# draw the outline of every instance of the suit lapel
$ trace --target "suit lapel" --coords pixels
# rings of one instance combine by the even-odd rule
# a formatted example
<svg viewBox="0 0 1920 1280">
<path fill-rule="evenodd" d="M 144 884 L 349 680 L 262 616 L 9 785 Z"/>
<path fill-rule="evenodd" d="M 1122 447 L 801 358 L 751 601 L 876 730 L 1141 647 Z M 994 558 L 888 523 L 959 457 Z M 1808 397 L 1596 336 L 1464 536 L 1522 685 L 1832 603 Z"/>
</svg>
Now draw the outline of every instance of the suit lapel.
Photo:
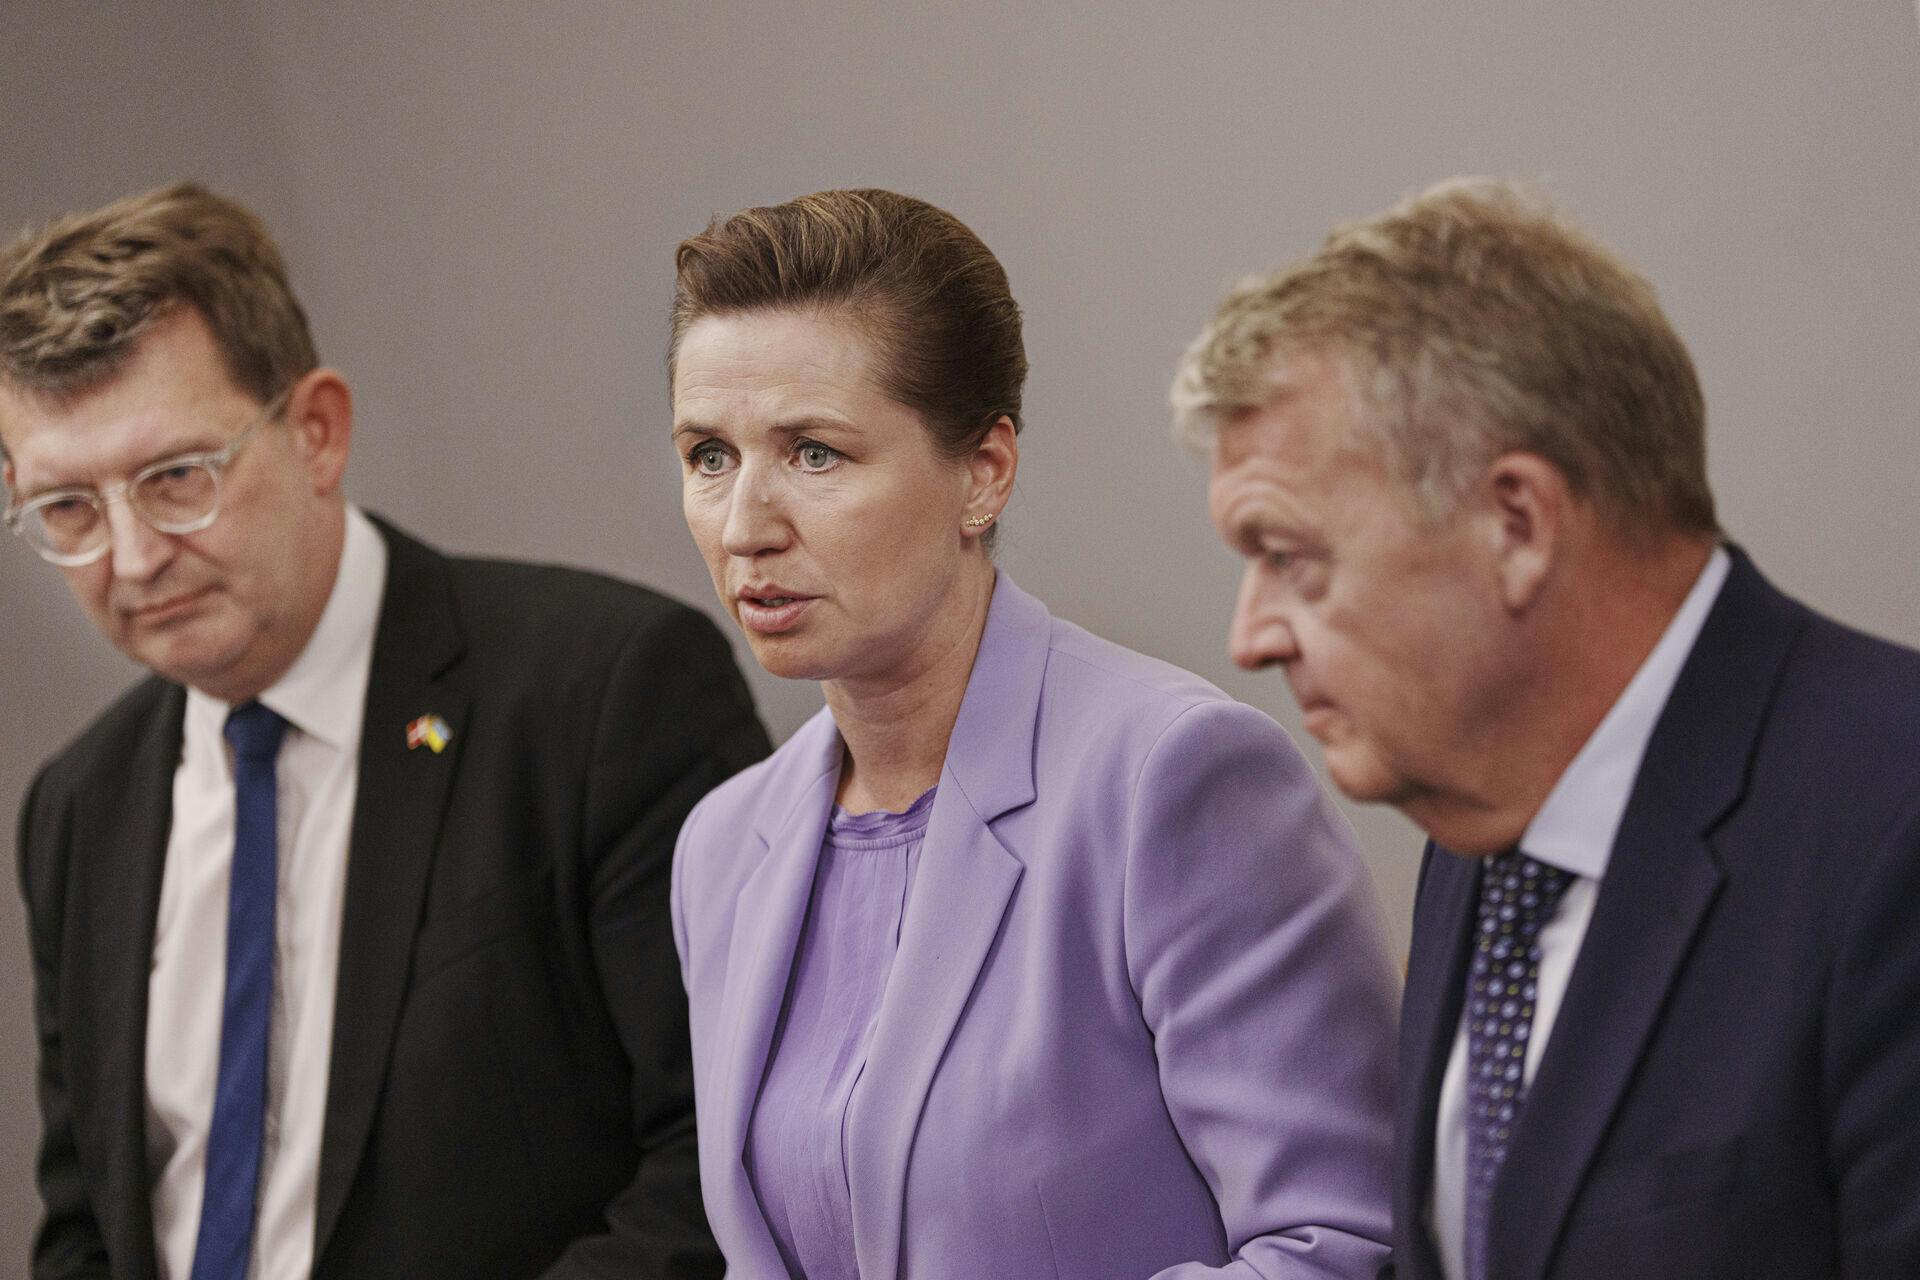
<svg viewBox="0 0 1920 1280">
<path fill-rule="evenodd" d="M 857 1256 L 862 1274 L 888 1278 L 898 1274 L 908 1164 L 914 1135 L 935 1072 L 994 942 L 1023 866 L 1003 847 L 963 795 L 949 796 L 950 774 L 935 801 L 896 956 L 879 1011 L 865 1069 L 848 1122 L 849 1179 Z"/>
<path fill-rule="evenodd" d="M 463 649 L 448 566 L 438 555 L 382 524 L 389 551 L 389 570 L 370 667 L 341 931 L 334 1028 L 316 1205 L 315 1259 L 321 1258 L 359 1166 L 380 1094 L 409 976 L 410 957 L 450 785 L 466 735 L 469 699 L 446 679 Z M 406 728 L 412 721 L 426 714 L 439 715 L 453 730 L 445 752 L 408 748 Z"/>
<path fill-rule="evenodd" d="M 783 1265 L 763 1219 L 745 1166 L 745 1154 L 753 1112 L 764 1078 L 781 1009 L 785 1000 L 840 773 L 842 745 L 830 716 L 823 711 L 802 728 L 788 748 L 794 754 L 793 785 L 776 788 L 750 838 L 767 846 L 767 856 L 742 887 L 737 898 L 719 1021 L 726 1044 L 718 1068 L 722 1086 L 718 1114 L 701 1117 L 727 1158 L 722 1175 L 730 1182 L 732 1202 L 755 1210 L 741 1216 L 757 1225 L 762 1266 L 747 1270 L 779 1272 Z"/>
<path fill-rule="evenodd" d="M 1710 836 L 1741 799 L 1747 767 L 1779 674 L 1809 615 L 1767 585 L 1743 554 L 1732 548 L 1733 566 L 1652 735 L 1611 855 L 1596 907 L 1547 1046 L 1492 1196 L 1488 1250 L 1489 1274 L 1526 1277 L 1543 1276 L 1580 1187 L 1658 1023 L 1658 1017 L 1725 877 Z"/>
<path fill-rule="evenodd" d="M 961 710 L 955 724 L 902 928 L 900 944 L 879 1009 L 867 1061 L 848 1119 L 849 1181 L 856 1251 L 862 1276 L 893 1277 L 900 1273 L 907 1176 L 914 1137 L 935 1075 L 996 941 L 1024 867 L 999 841 L 990 824 L 1034 799 L 1033 742 L 1049 647 L 1051 619 L 1042 605 L 1000 576 Z"/>
<path fill-rule="evenodd" d="M 113 795 L 91 795 L 77 808 L 71 852 L 76 900 L 69 906 L 73 921 L 63 965 L 67 993 L 84 1002 L 85 1013 L 62 1024 L 69 1063 L 92 1064 L 94 1096 L 87 1105 L 97 1131 L 108 1136 L 102 1223 L 117 1275 L 149 1276 L 155 1273 L 154 1240 L 145 1140 L 145 1064 L 149 987 L 157 914 L 171 821 L 172 783 L 181 752 L 185 693 L 179 686 L 165 686 L 131 750 Z M 75 1079 L 69 1087 L 76 1096 L 85 1084 Z"/>
<path fill-rule="evenodd" d="M 1395 1199 L 1400 1264 L 1409 1280 L 1441 1276 L 1437 1253 L 1426 1224 L 1433 1174 L 1435 1122 L 1444 1075 L 1459 1023 L 1482 865 L 1429 843 L 1421 871 L 1407 981 L 1402 1004 L 1399 1056 L 1401 1088 L 1397 1105 Z"/>
</svg>

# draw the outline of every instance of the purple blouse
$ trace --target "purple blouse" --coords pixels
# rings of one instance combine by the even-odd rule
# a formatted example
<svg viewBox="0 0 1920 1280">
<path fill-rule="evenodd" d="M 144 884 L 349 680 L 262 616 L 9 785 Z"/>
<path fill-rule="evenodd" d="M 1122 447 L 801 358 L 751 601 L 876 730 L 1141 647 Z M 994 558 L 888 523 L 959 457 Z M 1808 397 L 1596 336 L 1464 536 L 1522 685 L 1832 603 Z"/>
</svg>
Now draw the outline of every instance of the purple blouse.
<svg viewBox="0 0 1920 1280">
<path fill-rule="evenodd" d="M 903 813 L 851 814 L 837 806 L 826 833 L 785 1002 L 775 1034 L 768 1070 L 753 1114 L 746 1154 L 749 1176 L 788 1271 L 797 1280 L 858 1280 L 844 1140 L 845 1115 L 865 1064 L 875 1020 L 897 950 L 901 924 L 918 863 L 936 789 L 929 789 Z"/>
</svg>

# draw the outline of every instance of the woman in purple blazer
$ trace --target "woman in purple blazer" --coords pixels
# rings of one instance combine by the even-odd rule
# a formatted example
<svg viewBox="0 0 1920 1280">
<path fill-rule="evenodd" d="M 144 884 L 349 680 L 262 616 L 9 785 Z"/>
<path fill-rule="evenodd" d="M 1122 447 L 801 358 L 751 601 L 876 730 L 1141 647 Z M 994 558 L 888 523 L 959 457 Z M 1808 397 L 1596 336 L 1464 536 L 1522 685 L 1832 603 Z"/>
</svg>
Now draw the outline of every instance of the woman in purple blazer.
<svg viewBox="0 0 1920 1280">
<path fill-rule="evenodd" d="M 1204 1277 L 1374 1277 L 1386 1263 L 1394 982 L 1352 836 L 1279 726 L 1188 673 L 1115 646 L 1057 619 L 992 565 L 991 535 L 1014 481 L 1025 362 L 1018 311 L 997 260 L 967 228 L 938 208 L 885 191 L 833 191 L 721 219 L 680 246 L 670 362 L 686 516 L 721 597 L 768 671 L 822 682 L 827 707 L 769 759 L 711 793 L 684 826 L 674 867 L 673 922 L 690 1001 L 704 1203 L 735 1280 L 1136 1280 Z"/>
</svg>

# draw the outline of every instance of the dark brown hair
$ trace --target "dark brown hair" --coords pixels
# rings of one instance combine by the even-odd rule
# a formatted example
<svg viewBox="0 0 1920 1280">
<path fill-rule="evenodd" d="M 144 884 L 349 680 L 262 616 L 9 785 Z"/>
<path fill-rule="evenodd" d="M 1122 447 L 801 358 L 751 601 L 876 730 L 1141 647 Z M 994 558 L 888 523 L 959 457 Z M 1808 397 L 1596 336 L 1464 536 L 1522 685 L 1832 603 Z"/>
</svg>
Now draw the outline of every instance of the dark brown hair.
<svg viewBox="0 0 1920 1280">
<path fill-rule="evenodd" d="M 72 396 L 113 378 L 151 324 L 180 305 L 190 305 L 205 319 L 234 383 L 265 403 L 319 363 L 305 315 L 290 288 L 282 255 L 254 213 L 193 183 L 182 183 L 120 200 L 97 211 L 66 216 L 23 233 L 0 251 L 0 378 L 25 389 L 57 397 Z"/>
<path fill-rule="evenodd" d="M 955 460 L 969 455 L 1001 415 L 1021 427 L 1021 396 L 1027 369 L 1019 313 L 1002 266 L 976 234 L 952 215 L 924 201 L 882 189 L 826 191 L 714 219 L 704 231 L 678 245 L 668 364 L 670 376 L 685 332 L 699 319 L 763 310 L 819 310 L 859 326 L 875 347 L 875 376 L 884 394 L 922 415 L 941 454 Z"/>
</svg>

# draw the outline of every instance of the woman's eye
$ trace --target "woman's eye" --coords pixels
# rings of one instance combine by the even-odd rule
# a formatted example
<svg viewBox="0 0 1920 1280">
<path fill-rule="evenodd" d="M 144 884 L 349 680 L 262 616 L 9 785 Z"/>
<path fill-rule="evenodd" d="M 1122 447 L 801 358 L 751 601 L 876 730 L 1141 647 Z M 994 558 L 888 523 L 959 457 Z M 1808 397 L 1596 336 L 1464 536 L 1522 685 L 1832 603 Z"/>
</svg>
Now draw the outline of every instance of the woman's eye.
<svg viewBox="0 0 1920 1280">
<path fill-rule="evenodd" d="M 796 450 L 796 455 L 804 469 L 817 471 L 829 468 L 840 456 L 836 450 L 817 442 L 805 441 L 799 444 Z"/>
<path fill-rule="evenodd" d="M 689 452 L 688 458 L 692 469 L 703 475 L 718 475 L 726 469 L 727 459 L 724 451 L 714 442 L 707 442 L 697 446 Z"/>
</svg>

